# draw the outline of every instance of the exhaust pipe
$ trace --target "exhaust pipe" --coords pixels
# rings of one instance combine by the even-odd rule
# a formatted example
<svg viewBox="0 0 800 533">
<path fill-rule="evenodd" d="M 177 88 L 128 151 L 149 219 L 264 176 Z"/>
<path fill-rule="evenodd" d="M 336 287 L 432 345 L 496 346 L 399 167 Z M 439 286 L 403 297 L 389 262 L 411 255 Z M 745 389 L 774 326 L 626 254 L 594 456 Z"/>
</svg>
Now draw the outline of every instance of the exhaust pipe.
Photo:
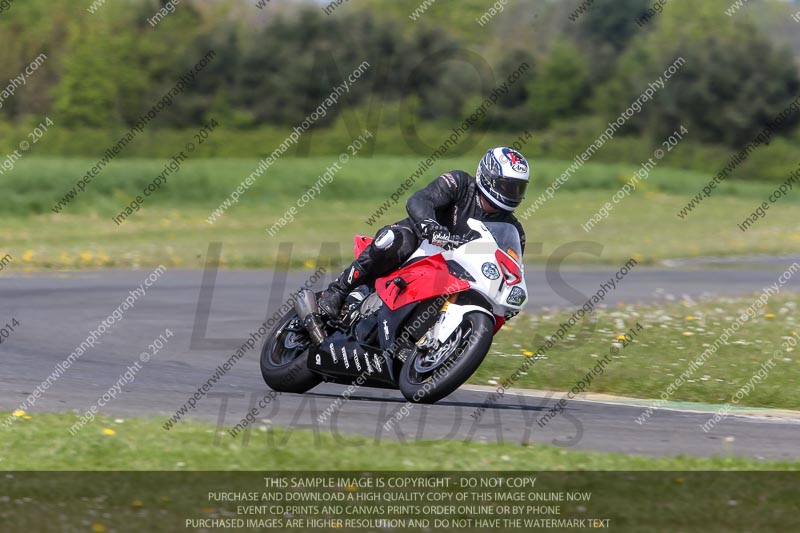
<svg viewBox="0 0 800 533">
<path fill-rule="evenodd" d="M 320 345 L 324 339 L 321 320 L 317 314 L 317 303 L 315 295 L 310 289 L 303 289 L 298 293 L 295 305 L 295 310 L 303 324 L 309 333 L 313 342 L 317 345 Z"/>
</svg>

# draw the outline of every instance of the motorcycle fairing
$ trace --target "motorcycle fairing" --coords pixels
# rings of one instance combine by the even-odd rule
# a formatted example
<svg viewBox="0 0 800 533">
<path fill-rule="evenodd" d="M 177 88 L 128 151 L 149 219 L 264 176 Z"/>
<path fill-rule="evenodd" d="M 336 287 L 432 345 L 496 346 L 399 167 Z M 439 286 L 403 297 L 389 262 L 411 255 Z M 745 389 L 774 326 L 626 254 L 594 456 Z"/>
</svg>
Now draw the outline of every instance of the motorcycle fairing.
<svg viewBox="0 0 800 533">
<path fill-rule="evenodd" d="M 341 383 L 354 383 L 359 376 L 363 376 L 361 385 L 368 387 L 389 388 L 396 388 L 396 379 L 391 361 L 388 357 L 369 346 L 356 341 L 342 332 L 335 332 L 327 338 L 307 360 L 309 368 L 326 376 L 329 381 Z"/>
<path fill-rule="evenodd" d="M 373 238 L 359 235 L 354 235 L 354 256 L 357 258 L 363 251 L 373 240 Z"/>
<path fill-rule="evenodd" d="M 437 322 L 445 297 L 439 297 L 419 302 L 411 303 L 396 310 L 392 310 L 384 304 L 378 312 L 378 338 L 381 348 L 387 356 L 393 358 L 396 362 L 401 348 L 409 347 Z M 401 342 L 398 337 L 402 337 L 405 341 Z"/>
<path fill-rule="evenodd" d="M 466 290 L 470 288 L 470 283 L 451 275 L 447 264 L 441 253 L 425 258 L 403 267 L 392 274 L 377 279 L 375 285 L 381 300 L 392 310 L 396 310 L 408 304 L 425 300 L 446 294 L 452 294 Z"/>
</svg>

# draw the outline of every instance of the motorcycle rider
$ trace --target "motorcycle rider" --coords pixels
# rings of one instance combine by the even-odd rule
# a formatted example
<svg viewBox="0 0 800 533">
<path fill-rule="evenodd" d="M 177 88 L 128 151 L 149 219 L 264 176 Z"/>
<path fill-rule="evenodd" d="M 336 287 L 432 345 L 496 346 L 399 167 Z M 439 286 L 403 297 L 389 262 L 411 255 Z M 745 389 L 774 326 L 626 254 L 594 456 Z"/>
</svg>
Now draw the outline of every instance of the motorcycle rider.
<svg viewBox="0 0 800 533">
<path fill-rule="evenodd" d="M 456 170 L 443 174 L 408 199 L 406 207 L 409 217 L 379 230 L 374 239 L 345 271 L 327 287 L 319 299 L 318 305 L 320 312 L 332 318 L 337 317 L 347 294 L 360 285 L 370 283 L 396 269 L 410 257 L 424 238 L 432 244 L 441 246 L 447 243 L 452 235 L 463 235 L 471 231 L 466 222 L 470 218 L 491 222 L 509 222 L 518 229 L 523 253 L 525 245 L 525 231 L 513 213 L 523 200 L 529 180 L 529 167 L 527 161 L 518 151 L 505 147 L 497 147 L 487 151 L 481 160 L 474 178 L 464 171 Z"/>
</svg>

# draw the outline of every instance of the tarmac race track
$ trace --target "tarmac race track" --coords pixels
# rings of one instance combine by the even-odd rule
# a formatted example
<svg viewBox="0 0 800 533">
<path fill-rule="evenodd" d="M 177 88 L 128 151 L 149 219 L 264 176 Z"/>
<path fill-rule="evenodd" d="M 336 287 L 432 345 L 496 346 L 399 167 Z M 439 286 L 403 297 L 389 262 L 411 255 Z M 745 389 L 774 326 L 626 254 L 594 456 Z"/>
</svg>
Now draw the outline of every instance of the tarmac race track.
<svg viewBox="0 0 800 533">
<path fill-rule="evenodd" d="M 634 423 L 646 403 L 634 404 L 571 400 L 565 412 L 540 429 L 534 421 L 562 396 L 512 389 L 477 420 L 469 415 L 486 400 L 489 391 L 466 386 L 435 406 L 414 406 L 404 418 L 387 430 L 383 425 L 406 404 L 399 391 L 361 389 L 331 418 L 321 423 L 316 420 L 343 390 L 342 386 L 322 385 L 305 395 L 279 394 L 257 417 L 275 425 L 343 435 L 360 434 L 371 438 L 408 440 L 446 438 L 515 443 L 538 442 L 580 449 L 638 454 L 707 456 L 726 453 L 760 458 L 785 459 L 800 457 L 798 419 L 778 419 L 761 416 L 731 416 L 706 435 L 699 427 L 710 415 L 680 408 L 657 410 L 645 425 Z M 291 292 L 308 279 L 312 272 L 220 271 L 215 280 L 201 271 L 167 270 L 92 346 L 27 410 L 31 412 L 85 412 L 133 366 L 141 369 L 101 411 L 116 416 L 153 415 L 168 420 L 264 321 L 267 309 L 275 311 Z M 15 319 L 20 323 L 0 347 L 0 411 L 14 411 L 43 380 L 151 274 L 149 270 L 42 274 L 0 279 L 0 325 Z M 751 294 L 774 282 L 789 262 L 740 269 L 679 267 L 666 269 L 636 267 L 607 298 L 606 303 L 659 300 L 687 296 Z M 216 421 L 222 430 L 229 430 L 268 392 L 257 365 L 261 340 L 190 411 L 190 417 Z M 526 271 L 532 310 L 544 306 L 574 307 L 610 278 L 614 269 L 564 270 L 563 283 L 546 279 L 543 270 L 534 266 Z M 173 333 L 166 345 L 145 363 L 139 358 L 167 328 Z M 317 288 L 330 281 L 333 272 L 315 284 Z M 782 290 L 798 290 L 793 279 Z M 255 432 L 241 437 L 257 440 Z"/>
</svg>

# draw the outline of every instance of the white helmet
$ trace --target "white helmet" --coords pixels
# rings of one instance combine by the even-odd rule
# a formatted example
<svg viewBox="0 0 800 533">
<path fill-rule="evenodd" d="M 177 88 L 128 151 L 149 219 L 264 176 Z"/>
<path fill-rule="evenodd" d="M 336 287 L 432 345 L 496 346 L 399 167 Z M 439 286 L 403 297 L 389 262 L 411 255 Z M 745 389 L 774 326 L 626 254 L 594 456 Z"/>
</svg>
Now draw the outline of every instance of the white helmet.
<svg viewBox="0 0 800 533">
<path fill-rule="evenodd" d="M 479 163 L 476 175 L 477 186 L 483 195 L 495 208 L 506 211 L 512 211 L 518 207 L 523 199 L 529 182 L 529 166 L 523 155 L 517 151 L 507 147 L 497 147 L 487 151 Z"/>
</svg>

